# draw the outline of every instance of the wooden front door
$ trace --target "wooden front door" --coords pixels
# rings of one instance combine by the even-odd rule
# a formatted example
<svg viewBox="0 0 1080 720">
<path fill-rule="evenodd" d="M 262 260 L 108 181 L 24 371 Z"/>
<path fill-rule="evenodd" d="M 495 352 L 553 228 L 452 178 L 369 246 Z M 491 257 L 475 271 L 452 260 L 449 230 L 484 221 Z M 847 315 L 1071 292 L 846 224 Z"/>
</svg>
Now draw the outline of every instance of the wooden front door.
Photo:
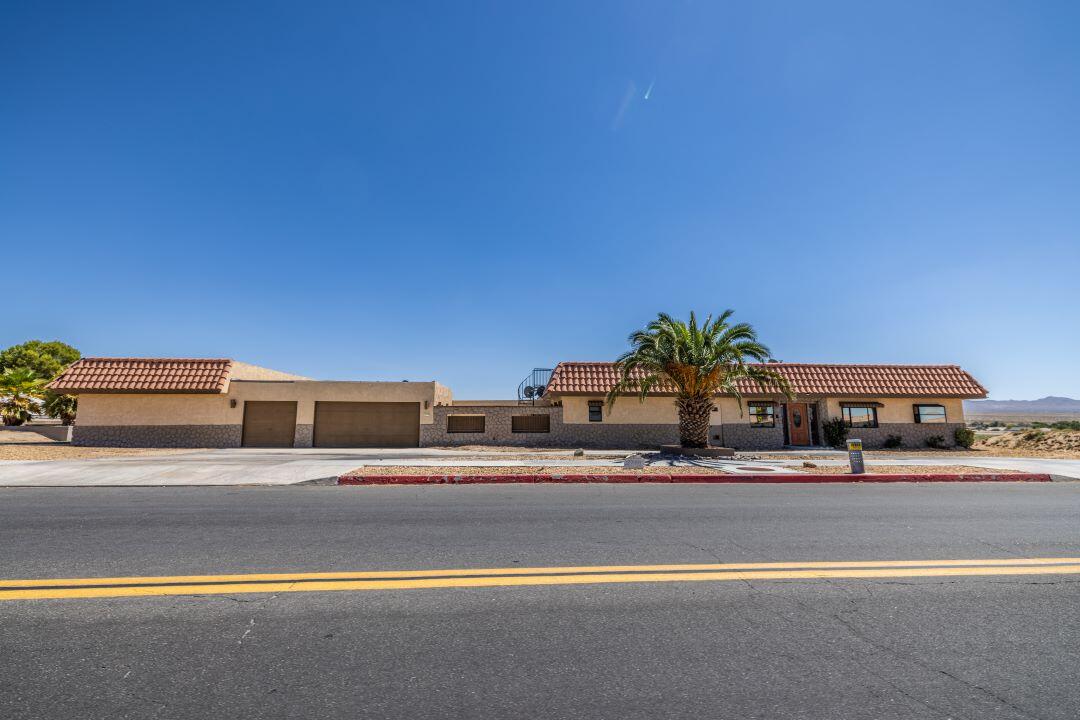
<svg viewBox="0 0 1080 720">
<path fill-rule="evenodd" d="M 786 409 L 789 444 L 795 446 L 809 446 L 811 442 L 809 410 L 807 403 L 788 403 Z"/>
</svg>

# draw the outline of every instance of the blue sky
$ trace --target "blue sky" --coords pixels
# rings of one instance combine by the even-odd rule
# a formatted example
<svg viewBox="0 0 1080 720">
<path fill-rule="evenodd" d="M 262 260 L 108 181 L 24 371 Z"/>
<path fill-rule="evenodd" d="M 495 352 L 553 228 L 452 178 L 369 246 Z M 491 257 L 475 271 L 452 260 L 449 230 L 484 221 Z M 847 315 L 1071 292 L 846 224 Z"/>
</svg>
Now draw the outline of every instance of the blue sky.
<svg viewBox="0 0 1080 720">
<path fill-rule="evenodd" d="M 996 397 L 1080 396 L 1080 43 L 1076 43 L 1080 4 L 972 2 L 566 3 L 4 3 L 0 25 L 0 238 L 8 264 L 0 347 L 30 338 L 65 339 L 89 355 L 225 356 L 323 378 L 441 380 L 460 397 L 508 397 L 531 368 L 566 360 L 613 360 L 629 332 L 663 310 L 676 314 L 734 309 L 784 361 L 958 363 L 974 372 Z"/>
</svg>

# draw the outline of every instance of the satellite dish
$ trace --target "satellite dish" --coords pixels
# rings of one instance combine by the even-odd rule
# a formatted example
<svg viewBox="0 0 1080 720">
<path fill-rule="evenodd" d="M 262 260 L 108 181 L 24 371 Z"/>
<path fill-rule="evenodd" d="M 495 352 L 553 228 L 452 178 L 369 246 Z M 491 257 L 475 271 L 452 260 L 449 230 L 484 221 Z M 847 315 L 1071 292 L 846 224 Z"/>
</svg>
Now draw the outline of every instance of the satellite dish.
<svg viewBox="0 0 1080 720">
<path fill-rule="evenodd" d="M 526 386 L 523 391 L 524 397 L 527 399 L 532 399 L 538 396 L 537 392 L 537 388 L 533 386 Z"/>
</svg>

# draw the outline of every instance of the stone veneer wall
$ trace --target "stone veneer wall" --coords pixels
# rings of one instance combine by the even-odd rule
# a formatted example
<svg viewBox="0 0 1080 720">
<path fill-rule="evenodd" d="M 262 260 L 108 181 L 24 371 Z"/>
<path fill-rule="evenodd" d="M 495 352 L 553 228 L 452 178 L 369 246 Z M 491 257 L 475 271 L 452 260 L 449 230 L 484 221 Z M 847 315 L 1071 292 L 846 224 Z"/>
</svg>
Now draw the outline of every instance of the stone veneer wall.
<svg viewBox="0 0 1080 720">
<path fill-rule="evenodd" d="M 242 425 L 143 425 L 121 426 L 97 426 L 75 425 L 71 444 L 83 446 L 127 447 L 219 448 L 240 447 L 242 436 Z"/>
<path fill-rule="evenodd" d="M 946 446 L 951 447 L 955 446 L 955 430 L 965 427 L 965 423 L 946 423 L 930 424 L 908 423 L 882 423 L 876 428 L 848 428 L 848 439 L 861 439 L 865 448 L 873 449 L 883 447 L 884 440 L 891 435 L 899 435 L 903 440 L 902 448 L 909 449 L 927 449 L 926 441 L 929 437 L 938 435 L 944 438 Z"/>
<path fill-rule="evenodd" d="M 309 448 L 313 447 L 313 424 L 297 424 L 295 428 L 294 439 L 294 447 L 299 448 Z"/>
<path fill-rule="evenodd" d="M 710 426 L 710 444 L 715 445 L 729 447 L 739 450 L 778 450 L 784 448 L 784 432 L 782 423 L 778 417 L 774 428 L 754 427 L 746 423 L 726 423 L 722 426 Z"/>
<path fill-rule="evenodd" d="M 563 423 L 562 407 L 542 406 L 468 406 L 454 405 L 434 407 L 434 424 L 421 426 L 421 446 L 488 445 L 508 445 L 542 447 L 622 449 L 657 449 L 659 445 L 678 443 L 678 426 L 673 423 L 641 424 L 597 423 Z M 747 424 L 723 424 L 723 437 L 728 446 L 746 450 L 779 449 L 783 447 L 783 430 L 778 421 L 776 428 L 752 428 Z M 530 413 L 551 415 L 550 433 L 512 433 L 511 416 Z M 485 433 L 446 433 L 448 415 L 485 415 Z M 719 425 L 710 428 L 710 438 L 722 434 Z"/>
</svg>

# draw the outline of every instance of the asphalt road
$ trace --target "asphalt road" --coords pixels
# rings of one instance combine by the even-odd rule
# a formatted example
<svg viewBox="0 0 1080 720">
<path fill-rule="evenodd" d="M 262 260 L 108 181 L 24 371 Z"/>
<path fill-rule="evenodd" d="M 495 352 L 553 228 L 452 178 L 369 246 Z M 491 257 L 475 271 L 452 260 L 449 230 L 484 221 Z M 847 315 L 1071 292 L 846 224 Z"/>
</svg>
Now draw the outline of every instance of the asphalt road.
<svg viewBox="0 0 1080 720">
<path fill-rule="evenodd" d="M 0 718 L 479 718 L 1076 718 L 1080 707 L 1080 574 L 590 584 L 0 601 Z M 0 489 L 0 577 L 7 579 L 618 565 L 1080 557 L 1080 483 L 1053 484 L 801 486 L 514 486 Z"/>
</svg>

